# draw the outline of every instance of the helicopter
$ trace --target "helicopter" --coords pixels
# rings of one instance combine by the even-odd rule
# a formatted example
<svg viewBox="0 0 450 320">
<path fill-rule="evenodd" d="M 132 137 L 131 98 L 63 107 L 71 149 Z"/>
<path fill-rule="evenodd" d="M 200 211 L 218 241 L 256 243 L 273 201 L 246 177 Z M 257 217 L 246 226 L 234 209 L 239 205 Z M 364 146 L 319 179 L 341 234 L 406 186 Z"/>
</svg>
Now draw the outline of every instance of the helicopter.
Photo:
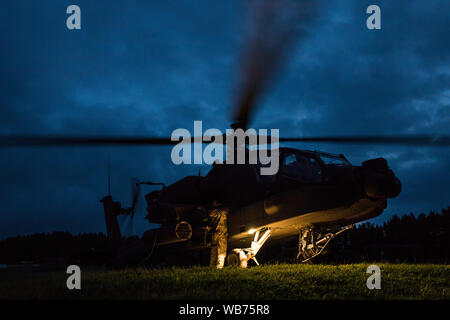
<svg viewBox="0 0 450 320">
<path fill-rule="evenodd" d="M 380 215 L 386 207 L 387 199 L 396 197 L 401 192 L 401 182 L 389 168 L 385 159 L 379 158 L 364 161 L 361 166 L 354 166 L 341 154 L 337 155 L 316 151 L 310 151 L 283 147 L 278 150 L 280 154 L 280 171 L 274 175 L 261 175 L 259 168 L 262 164 L 225 164 L 215 163 L 210 171 L 204 176 L 188 176 L 168 186 L 161 183 L 143 181 L 136 183 L 136 188 L 142 185 L 163 186 L 160 190 L 153 191 L 145 195 L 148 222 L 161 227 L 145 232 L 143 238 L 154 239 L 153 246 L 158 247 L 178 243 L 189 250 L 204 249 L 210 247 L 211 228 L 207 216 L 211 202 L 216 200 L 231 209 L 228 215 L 228 245 L 231 249 L 228 255 L 227 264 L 245 266 L 252 259 L 257 265 L 256 254 L 270 237 L 275 243 L 294 236 L 299 236 L 299 248 L 298 257 L 303 263 L 319 255 L 335 236 L 351 228 L 354 224 Z M 102 199 L 108 234 L 112 238 L 121 238 L 117 220 L 118 215 L 133 215 L 137 196 L 140 192 L 137 188 L 130 208 L 124 208 L 109 195 Z M 321 233 L 324 228 L 332 232 Z"/>
<path fill-rule="evenodd" d="M 133 219 L 142 186 L 159 187 L 144 196 L 147 207 L 146 221 L 159 226 L 145 232 L 140 243 L 140 249 L 151 254 L 154 248 L 168 248 L 174 246 L 188 252 L 203 251 L 210 247 L 212 227 L 207 215 L 212 202 L 217 201 L 230 209 L 228 216 L 228 245 L 227 264 L 245 268 L 251 260 L 258 265 L 257 254 L 266 243 L 278 243 L 298 236 L 298 250 L 297 257 L 300 262 L 307 262 L 321 254 L 333 238 L 351 228 L 357 223 L 379 216 L 387 206 L 388 199 L 395 198 L 401 191 L 401 183 L 389 166 L 386 159 L 380 157 L 366 160 L 360 165 L 354 165 L 342 154 L 334 154 L 318 151 L 284 147 L 279 147 L 279 171 L 272 175 L 260 175 L 262 162 L 238 164 L 214 163 L 210 171 L 204 176 L 187 176 L 167 186 L 162 182 L 144 181 L 135 182 L 131 207 L 123 207 L 120 202 L 114 201 L 110 193 L 102 199 L 108 237 L 115 241 L 122 237 L 117 218 L 124 215 Z M 247 130 L 258 100 L 266 89 L 269 80 L 281 63 L 296 34 L 290 20 L 276 18 L 280 4 L 275 11 L 273 7 L 262 9 L 261 28 L 257 27 L 244 55 L 241 80 L 232 113 L 232 130 Z M 143 146 L 163 145 L 172 146 L 176 143 L 169 137 L 120 137 L 8 135 L 0 137 L 0 147 L 96 145 Z M 395 144 L 411 146 L 450 146 L 450 137 L 433 135 L 413 136 L 374 136 L 280 137 L 279 143 L 289 142 L 383 144 Z M 248 153 L 252 146 L 247 142 L 242 146 Z M 129 255 L 135 252 L 129 249 Z"/>
</svg>

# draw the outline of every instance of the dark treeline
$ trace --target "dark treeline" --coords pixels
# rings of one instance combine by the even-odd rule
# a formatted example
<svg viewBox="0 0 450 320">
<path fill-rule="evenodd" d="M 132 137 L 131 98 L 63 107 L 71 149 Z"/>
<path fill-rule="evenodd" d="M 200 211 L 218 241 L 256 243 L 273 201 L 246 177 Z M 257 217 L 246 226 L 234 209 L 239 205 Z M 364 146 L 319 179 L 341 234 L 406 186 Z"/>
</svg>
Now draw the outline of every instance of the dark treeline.
<svg viewBox="0 0 450 320">
<path fill-rule="evenodd" d="M 450 260 L 450 206 L 439 213 L 432 211 L 426 215 L 422 213 L 417 217 L 412 213 L 399 217 L 395 215 L 389 220 L 382 225 L 375 225 L 368 223 L 364 223 L 353 229 L 339 236 L 330 245 L 326 255 L 322 258 L 326 261 L 346 262 L 373 261 L 400 262 L 425 262 L 448 263 Z"/>
<path fill-rule="evenodd" d="M 74 235 L 67 232 L 54 232 L 52 233 L 38 233 L 30 235 L 13 237 L 0 241 L 0 264 L 15 264 L 27 262 L 44 264 L 73 263 L 101 264 L 105 261 L 111 258 L 117 243 L 111 243 L 103 233 L 85 233 Z"/>
<path fill-rule="evenodd" d="M 427 215 L 421 214 L 417 217 L 411 213 L 400 217 L 396 215 L 382 225 L 376 225 L 369 223 L 363 223 L 339 236 L 331 242 L 325 253 L 314 260 L 318 263 L 349 263 L 367 261 L 405 262 L 425 262 L 448 263 L 450 259 L 450 227 L 450 207 L 438 213 L 432 211 Z M 112 258 L 118 245 L 133 243 L 137 238 L 131 238 L 118 243 L 111 243 L 103 233 L 96 234 L 92 233 L 73 235 L 66 232 L 55 232 L 13 237 L 0 241 L 0 264 L 17 264 L 25 261 L 44 264 L 68 263 L 101 264 Z M 292 261 L 296 248 L 296 242 L 291 242 L 281 246 L 263 247 L 260 253 L 261 261 Z"/>
<path fill-rule="evenodd" d="M 363 223 L 354 228 L 347 231 L 332 240 L 321 256 L 314 258 L 314 263 L 345 263 L 368 262 L 376 261 L 398 263 L 402 262 L 417 263 L 423 262 L 432 263 L 448 263 L 450 259 L 450 206 L 439 213 L 432 211 L 426 215 L 422 213 L 417 217 L 412 213 L 400 216 L 395 215 L 382 225 L 376 225 L 369 223 Z M 273 250 L 279 250 L 278 258 L 271 258 L 272 261 L 292 261 L 297 249 L 297 242 L 293 242 L 288 245 L 266 250 L 265 255 L 270 256 Z"/>
</svg>

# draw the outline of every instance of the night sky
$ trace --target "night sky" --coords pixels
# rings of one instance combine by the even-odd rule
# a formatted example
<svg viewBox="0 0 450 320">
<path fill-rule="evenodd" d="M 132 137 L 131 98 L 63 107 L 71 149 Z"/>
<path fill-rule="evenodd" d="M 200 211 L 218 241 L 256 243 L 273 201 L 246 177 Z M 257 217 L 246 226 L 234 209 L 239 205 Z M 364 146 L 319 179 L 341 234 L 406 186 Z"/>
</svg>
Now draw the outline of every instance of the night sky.
<svg viewBox="0 0 450 320">
<path fill-rule="evenodd" d="M 203 120 L 204 128 L 229 129 L 231 113 L 241 72 L 241 56 L 246 44 L 250 18 L 248 1 L 175 0 L 153 1 L 60 1 L 51 0 L 29 1 L 3 1 L 0 10 L 0 134 L 149 135 L 168 136 L 177 128 L 193 129 L 193 120 Z M 285 62 L 259 100 L 257 111 L 250 124 L 254 128 L 280 128 L 280 136 L 317 136 L 369 134 L 450 134 L 450 1 L 381 1 L 317 1 L 314 19 L 299 22 L 306 31 L 290 50 Z M 36 232 L 67 231 L 75 233 L 104 231 L 103 209 L 99 201 L 107 192 L 107 164 L 110 157 L 113 198 L 131 204 L 131 178 L 171 183 L 186 175 L 207 174 L 208 166 L 175 166 L 170 159 L 171 147 L 65 147 L 0 149 L 0 238 Z M 384 157 L 402 182 L 403 190 L 399 197 L 388 201 L 388 209 L 372 222 L 381 223 L 394 214 L 427 212 L 450 206 L 450 179 L 449 148 L 319 144 L 290 144 L 297 147 L 345 154 L 354 165 L 373 157 Z M 382 15 L 382 30 L 369 31 L 366 27 L 366 8 L 371 4 L 380 5 Z M 82 29 L 73 31 L 66 29 L 66 8 L 73 3 L 81 7 Z M 135 220 L 135 230 L 141 232 L 150 226 L 143 218 L 145 209 L 142 201 Z"/>
</svg>

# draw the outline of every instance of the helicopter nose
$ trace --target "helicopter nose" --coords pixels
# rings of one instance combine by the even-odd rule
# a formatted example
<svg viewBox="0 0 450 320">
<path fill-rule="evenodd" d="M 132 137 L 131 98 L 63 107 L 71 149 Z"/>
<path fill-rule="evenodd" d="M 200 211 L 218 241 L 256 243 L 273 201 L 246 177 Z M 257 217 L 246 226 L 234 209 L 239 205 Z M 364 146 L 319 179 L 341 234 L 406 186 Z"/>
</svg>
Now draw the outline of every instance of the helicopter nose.
<svg viewBox="0 0 450 320">
<path fill-rule="evenodd" d="M 399 179 L 390 171 L 385 173 L 377 172 L 371 172 L 367 174 L 364 183 L 364 190 L 367 196 L 374 198 L 393 198 L 399 195 L 401 191 L 401 183 Z"/>
<path fill-rule="evenodd" d="M 401 189 L 401 183 L 400 181 L 389 168 L 388 165 L 387 160 L 383 158 L 376 158 L 365 161 L 362 163 L 363 173 L 364 178 L 363 181 L 363 187 L 366 195 L 372 198 L 394 198 L 400 193 Z"/>
<path fill-rule="evenodd" d="M 395 197 L 399 195 L 401 191 L 401 187 L 402 188 L 400 180 L 396 177 L 394 177 L 394 183 L 392 187 L 392 194 L 388 197 Z"/>
</svg>

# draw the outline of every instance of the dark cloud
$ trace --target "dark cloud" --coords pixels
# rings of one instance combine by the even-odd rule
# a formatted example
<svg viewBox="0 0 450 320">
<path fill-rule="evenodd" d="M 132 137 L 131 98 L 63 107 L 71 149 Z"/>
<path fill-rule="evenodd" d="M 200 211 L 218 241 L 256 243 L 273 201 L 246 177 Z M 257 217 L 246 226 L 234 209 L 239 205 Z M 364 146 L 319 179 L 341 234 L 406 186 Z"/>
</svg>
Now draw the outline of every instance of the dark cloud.
<svg viewBox="0 0 450 320">
<path fill-rule="evenodd" d="M 2 4 L 0 38 L 2 45 L 0 58 L 0 133 L 19 133 L 168 135 L 178 127 L 192 128 L 194 120 L 204 120 L 204 127 L 227 128 L 240 72 L 240 55 L 245 46 L 249 3 L 240 1 L 213 2 L 207 1 L 170 0 L 164 1 L 77 1 L 82 11 L 82 30 L 70 31 L 65 28 L 66 10 L 71 1 L 12 1 Z M 280 128 L 283 136 L 314 135 L 434 133 L 450 134 L 450 42 L 445 40 L 450 32 L 448 17 L 450 5 L 447 1 L 377 1 L 382 10 L 382 31 L 368 31 L 365 26 L 365 10 L 371 1 L 349 1 L 317 1 L 317 19 L 308 23 L 305 34 L 289 54 L 290 58 L 272 80 L 270 89 L 265 91 L 258 103 L 258 111 L 251 125 L 258 128 Z M 136 177 L 170 183 L 187 174 L 197 174 L 197 166 L 176 166 L 170 163 L 170 148 L 65 148 L 0 150 L 1 182 L 0 237 L 39 231 L 66 230 L 74 232 L 104 230 L 102 209 L 98 201 L 106 192 L 106 165 L 109 157 L 112 163 L 113 196 L 125 201 L 130 200 L 130 178 Z M 391 201 L 387 210 L 377 221 L 382 221 L 394 213 L 427 211 L 447 206 L 450 199 L 448 149 L 330 145 L 306 145 L 302 147 L 346 154 L 351 161 L 357 164 L 371 157 L 385 156 L 403 183 L 403 194 Z M 145 226 L 142 207 L 139 216 L 142 230 Z"/>
</svg>

